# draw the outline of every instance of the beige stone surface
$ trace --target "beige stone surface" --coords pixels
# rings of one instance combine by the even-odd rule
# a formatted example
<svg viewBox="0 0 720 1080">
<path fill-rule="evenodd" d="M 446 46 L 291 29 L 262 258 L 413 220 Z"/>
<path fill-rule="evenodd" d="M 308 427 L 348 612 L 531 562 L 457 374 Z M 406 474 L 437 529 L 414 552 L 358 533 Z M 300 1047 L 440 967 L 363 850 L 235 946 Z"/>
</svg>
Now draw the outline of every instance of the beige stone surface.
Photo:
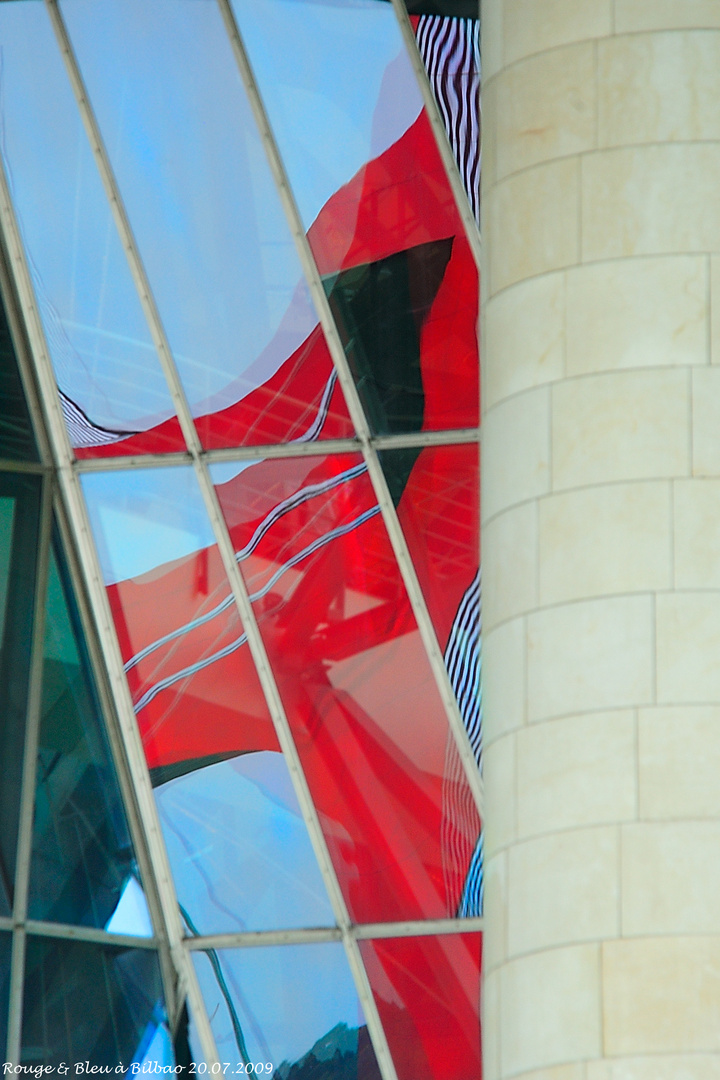
<svg viewBox="0 0 720 1080">
<path fill-rule="evenodd" d="M 486 193 L 487 227 L 490 275 L 490 289 L 491 295 L 522 279 L 579 263 L 579 158 L 566 158 L 537 166 L 503 180 Z"/>
<path fill-rule="evenodd" d="M 570 1063 L 572 1064 L 561 1065 L 545 1069 L 528 1071 L 518 1075 L 517 1080 L 585 1080 L 585 1068 L 583 1064 L 577 1063 Z"/>
<path fill-rule="evenodd" d="M 687 372 L 676 369 L 658 369 L 650 371 L 627 371 L 588 376 L 561 382 L 552 386 L 552 476 L 554 489 L 614 481 L 680 476 L 689 473 L 689 445 L 688 420 L 689 392 Z"/>
<path fill-rule="evenodd" d="M 508 854 L 508 954 L 513 956 L 554 946 L 613 937 L 619 933 L 618 828 L 605 826 L 600 828 L 572 830 L 538 838 L 513 845 Z"/>
<path fill-rule="evenodd" d="M 504 61 L 506 65 L 524 56 L 540 52 L 573 42 L 603 36 L 611 32 L 611 0 L 544 0 L 541 4 L 534 0 L 505 0 L 503 7 Z"/>
<path fill-rule="evenodd" d="M 539 611 L 528 616 L 528 714 L 531 721 L 585 711 L 596 711 L 616 707 L 622 708 L 650 702 L 652 698 L 653 646 L 652 603 L 648 596 L 590 600 Z"/>
<path fill-rule="evenodd" d="M 692 373 L 692 452 L 693 476 L 720 476 L 720 440 L 717 435 L 720 430 L 720 367 L 695 369 Z M 720 307 L 716 310 L 720 313 Z"/>
<path fill-rule="evenodd" d="M 484 973 L 493 970 L 505 961 L 507 957 L 506 945 L 507 875 L 507 851 L 499 851 L 491 858 L 486 860 L 484 867 L 484 899 L 483 914 L 486 925 L 492 926 L 492 932 L 483 938 L 483 967 Z"/>
<path fill-rule="evenodd" d="M 545 497 L 539 502 L 539 598 L 542 605 L 603 595 L 668 589 L 671 583 L 672 563 L 670 539 L 670 484 L 661 482 L 642 482 L 593 487 Z"/>
<path fill-rule="evenodd" d="M 600 1048 L 600 1012 L 599 947 L 595 945 L 580 945 L 538 953 L 512 961 L 501 969 L 501 1067 L 505 1075 L 598 1056 Z"/>
<path fill-rule="evenodd" d="M 710 276 L 710 335 L 711 363 L 720 365 L 720 256 L 713 255 L 709 258 Z"/>
<path fill-rule="evenodd" d="M 720 187 L 716 183 L 720 162 L 720 143 L 685 143 L 622 148 L 583 156 L 581 172 L 582 200 L 582 258 L 584 262 L 642 254 L 706 252 L 720 249 Z"/>
<path fill-rule="evenodd" d="M 680 589 L 720 588 L 720 479 L 677 480 L 674 485 L 673 515 L 674 519 L 674 544 L 675 586 Z"/>
<path fill-rule="evenodd" d="M 668 1055 L 644 1057 L 634 1057 L 587 1062 L 585 1080 L 720 1080 L 720 1058 L 716 1055 L 698 1054 Z"/>
<path fill-rule="evenodd" d="M 499 1080 L 501 1075 L 500 1060 L 500 971 L 494 971 L 484 972 L 482 986 L 482 1041 L 483 1063 L 483 1080 Z"/>
<path fill-rule="evenodd" d="M 492 631 L 483 634 L 483 709 L 484 741 L 486 746 L 499 737 L 519 727 L 524 723 L 526 686 L 525 678 L 526 627 L 524 618 L 517 618 L 501 625 Z"/>
<path fill-rule="evenodd" d="M 720 818 L 720 706 L 684 706 L 677 707 L 660 707 L 639 710 L 638 725 L 638 767 L 640 816 L 647 819 Z M 522 753 L 518 751 L 519 781 L 522 776 Z"/>
<path fill-rule="evenodd" d="M 720 846 L 720 821 L 686 821 L 682 822 L 642 823 L 622 826 L 622 932 L 625 937 L 633 935 L 698 933 L 715 934 L 720 933 L 720 861 L 717 856 Z"/>
<path fill-rule="evenodd" d="M 720 28 L 720 5 L 717 0 L 615 0 L 615 29 L 618 34 L 635 31 L 686 28 Z"/>
<path fill-rule="evenodd" d="M 657 595 L 657 701 L 661 704 L 675 704 L 683 702 L 711 703 L 720 699 L 720 592 L 715 591 L 681 592 Z"/>
<path fill-rule="evenodd" d="M 720 1051 L 720 1026 L 717 1021 L 720 1010 L 720 939 L 716 937 L 691 937 L 666 936 L 658 938 L 624 939 L 603 943 L 603 973 L 604 1050 L 607 1056 L 674 1052 L 678 1053 Z"/>
<path fill-rule="evenodd" d="M 562 378 L 564 371 L 565 282 L 563 272 L 539 276 L 514 285 L 488 301 L 485 307 L 485 362 L 484 407 L 489 408 L 508 396 Z"/>
<path fill-rule="evenodd" d="M 498 79 L 497 94 L 497 174 L 499 178 L 541 162 L 594 149 L 596 129 L 596 85 L 595 50 L 592 43 L 585 42 L 532 57 L 505 70 Z"/>
<path fill-rule="evenodd" d="M 482 40 L 481 44 L 483 89 L 484 94 L 485 85 L 501 68 L 503 63 L 502 48 L 502 27 L 503 7 L 502 0 L 481 0 L 481 20 Z"/>
<path fill-rule="evenodd" d="M 550 437 L 549 422 L 549 390 L 544 386 L 503 401 L 488 412 L 483 421 L 483 464 L 492 466 L 484 469 L 482 493 L 482 514 L 485 521 L 512 505 L 535 497 L 549 490 L 550 481 L 549 466 Z"/>
<path fill-rule="evenodd" d="M 708 363 L 707 260 L 705 256 L 673 256 L 618 259 L 567 270 L 567 375 L 576 375 L 622 369 Z"/>
<path fill-rule="evenodd" d="M 483 56 L 482 103 L 482 127 L 481 136 L 482 158 L 481 183 L 482 196 L 481 207 L 481 230 L 484 236 L 489 228 L 489 219 L 486 214 L 487 202 L 486 194 L 496 182 L 497 178 L 497 121 L 497 88 L 498 80 L 494 78 L 487 82 L 485 77 Z M 481 276 L 485 287 L 485 276 L 484 272 Z"/>
<path fill-rule="evenodd" d="M 636 784 L 635 719 L 632 710 L 618 711 L 581 715 L 532 725 L 518 732 L 516 745 L 517 763 L 518 835 L 522 838 L 564 829 L 635 819 L 637 802 Z M 720 754 L 720 731 L 717 748 Z"/>
<path fill-rule="evenodd" d="M 483 626 L 490 630 L 498 623 L 528 610 L 537 604 L 537 503 L 533 501 L 504 511 L 487 524 L 483 532 Z"/>
<path fill-rule="evenodd" d="M 720 138 L 720 33 L 702 30 L 620 36 L 607 39 L 598 44 L 598 139 L 600 147 L 650 142 L 711 140 Z"/>
<path fill-rule="evenodd" d="M 513 734 L 496 741 L 484 749 L 485 806 L 486 810 L 485 831 L 485 852 L 487 858 L 491 858 L 495 852 L 513 841 L 516 835 L 516 813 L 515 742 Z"/>
</svg>

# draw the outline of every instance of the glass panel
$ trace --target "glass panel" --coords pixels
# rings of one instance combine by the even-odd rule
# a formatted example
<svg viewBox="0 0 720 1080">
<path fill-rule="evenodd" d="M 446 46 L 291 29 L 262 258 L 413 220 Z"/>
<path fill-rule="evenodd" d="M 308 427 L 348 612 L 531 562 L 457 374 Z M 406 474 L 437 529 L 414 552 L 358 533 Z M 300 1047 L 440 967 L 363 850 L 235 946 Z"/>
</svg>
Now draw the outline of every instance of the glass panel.
<svg viewBox="0 0 720 1080">
<path fill-rule="evenodd" d="M 480 217 L 481 120 L 480 97 L 480 22 L 476 0 L 451 0 L 447 3 L 407 3 L 408 10 L 415 14 L 411 19 L 417 42 L 471 207 L 478 223 Z"/>
<path fill-rule="evenodd" d="M 156 788 L 156 799 L 179 899 L 188 929 L 192 934 L 334 925 L 333 915 L 283 756 L 276 752 L 261 751 L 248 753 L 198 769 Z"/>
<path fill-rule="evenodd" d="M 44 650 L 42 707 L 39 736 L 37 781 L 28 909 L 30 918 L 104 928 L 121 933 L 152 935 L 152 927 L 144 900 L 121 797 L 84 646 L 81 630 L 65 568 L 59 565 L 56 552 L 50 562 Z"/>
<path fill-rule="evenodd" d="M 41 483 L 40 478 L 0 473 L 0 760 L 2 764 L 2 782 L 0 786 L 0 914 L 9 915 L 12 909 L 19 816 L 29 672 L 33 629 Z"/>
<path fill-rule="evenodd" d="M 14 348 L 4 308 L 0 302 L 0 457 L 38 461 L 38 456 L 24 392 L 18 370 Z"/>
<path fill-rule="evenodd" d="M 11 956 L 12 938 L 9 933 L 0 932 L 0 1046 L 4 1055 L 7 1038 L 7 1030 L 9 999 L 9 989 Z"/>
<path fill-rule="evenodd" d="M 361 950 L 399 1080 L 477 1080 L 482 1076 L 480 1010 L 481 934 L 471 934 L 360 941 Z"/>
<path fill-rule="evenodd" d="M 381 451 L 379 456 L 388 482 L 435 630 L 442 649 L 459 706 L 479 762 L 481 753 L 479 521 L 479 452 L 477 444 Z"/>
<path fill-rule="evenodd" d="M 192 410 L 205 447 L 213 447 L 352 435 L 352 429 L 298 259 L 218 7 L 211 3 L 177 4 L 176 0 L 107 0 L 100 8 L 94 0 L 64 0 L 62 5 Z"/>
<path fill-rule="evenodd" d="M 478 423 L 477 272 L 392 8 L 375 0 L 359 0 L 351 4 L 329 4 L 322 0 L 232 0 L 233 6 L 345 348 L 371 426 L 377 434 L 471 426 Z"/>
<path fill-rule="evenodd" d="M 354 921 L 363 922 L 456 915 L 480 828 L 433 678 L 362 459 L 357 454 L 333 457 L 266 461 L 248 467 L 226 466 L 211 469 L 226 519 L 326 837 Z"/>
<path fill-rule="evenodd" d="M 134 1062 L 144 1062 L 152 1045 L 167 1058 L 157 1034 L 167 1027 L 158 960 L 153 950 L 134 950 L 46 938 L 29 937 L 27 943 L 23 1013 L 21 1063 L 27 1065 L 54 1065 L 89 1061 L 94 1065 L 115 1068 L 120 1061 L 128 1070 Z"/>
<path fill-rule="evenodd" d="M 150 767 L 177 887 L 190 931 L 205 933 L 329 923 L 331 914 L 237 611 L 192 469 L 177 468 L 85 475 L 83 483 L 148 763 Z"/>
<path fill-rule="evenodd" d="M 155 434 L 130 440 L 135 453 L 185 449 L 164 379 L 139 302 L 47 14 L 42 4 L 0 4 L 0 44 L 3 53 L 2 150 L 48 342 L 70 436 L 79 456 L 127 453 L 125 440 L 134 433 L 156 429 Z"/>
<path fill-rule="evenodd" d="M 226 950 L 192 953 L 221 1060 L 254 1064 L 257 1075 L 272 1073 L 284 1080 L 380 1080 L 380 1075 L 344 950 L 338 943 Z"/>
</svg>

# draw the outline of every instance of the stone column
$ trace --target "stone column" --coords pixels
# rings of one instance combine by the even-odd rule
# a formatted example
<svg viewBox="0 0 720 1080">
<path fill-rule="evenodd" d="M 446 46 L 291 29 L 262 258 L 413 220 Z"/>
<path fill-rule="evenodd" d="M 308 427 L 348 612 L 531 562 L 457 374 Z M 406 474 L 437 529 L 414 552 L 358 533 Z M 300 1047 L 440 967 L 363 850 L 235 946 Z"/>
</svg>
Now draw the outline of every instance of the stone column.
<svg viewBox="0 0 720 1080">
<path fill-rule="evenodd" d="M 483 0 L 483 233 L 484 237 L 483 446 L 484 683 L 486 736 L 487 868 L 484 1005 L 486 1077 L 543 1080 L 703 1080 L 720 1078 L 720 0 Z"/>
</svg>

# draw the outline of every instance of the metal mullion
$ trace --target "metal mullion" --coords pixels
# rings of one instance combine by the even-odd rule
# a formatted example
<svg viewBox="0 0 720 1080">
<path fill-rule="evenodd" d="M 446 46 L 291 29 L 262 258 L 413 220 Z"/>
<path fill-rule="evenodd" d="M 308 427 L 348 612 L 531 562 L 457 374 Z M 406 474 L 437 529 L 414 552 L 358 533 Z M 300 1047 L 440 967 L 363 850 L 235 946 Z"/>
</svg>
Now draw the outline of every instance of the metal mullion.
<svg viewBox="0 0 720 1080">
<path fill-rule="evenodd" d="M 45 0 L 46 5 L 81 117 L 116 226 L 123 246 L 130 270 L 161 366 L 166 372 L 171 360 L 171 350 L 146 272 L 110 161 L 64 21 L 56 0 Z M 184 408 L 184 393 L 178 394 L 176 388 L 168 381 L 169 390 L 184 437 L 189 448 L 196 437 L 193 425 L 188 423 L 189 414 Z"/>
<path fill-rule="evenodd" d="M 28 676 L 28 690 L 22 772 L 16 863 L 13 902 L 13 932 L 6 1055 L 7 1061 L 17 1065 L 20 1061 L 26 933 L 25 927 L 27 912 L 32 846 L 39 733 L 41 719 L 47 587 L 48 583 L 52 529 L 52 478 L 48 476 L 43 479 L 37 556 L 31 649 Z"/>
<path fill-rule="evenodd" d="M 6 472 L 28 474 L 43 475 L 51 471 L 51 467 L 38 462 L 32 462 L 2 458 L 0 461 L 0 472 Z"/>
<path fill-rule="evenodd" d="M 317 456 L 361 452 L 362 448 L 358 438 L 349 438 L 304 442 L 292 442 L 201 450 L 201 456 L 207 463 L 217 463 Z M 479 439 L 479 428 L 465 428 L 372 436 L 368 439 L 372 446 L 380 450 L 459 445 L 474 443 Z M 194 459 L 190 453 L 175 452 L 167 454 L 155 453 L 136 455 L 76 459 L 74 469 L 80 473 L 118 471 L 134 468 L 178 467 L 190 465 Z M 29 471 L 40 471 L 43 467 L 37 466 Z M 5 467 L 0 460 L 0 472 Z"/>
<path fill-rule="evenodd" d="M 479 272 L 481 271 L 482 245 L 478 224 L 473 213 L 434 93 L 428 77 L 428 73 L 420 53 L 404 0 L 391 0 L 409 58 L 415 74 L 435 139 L 459 213 L 465 227 L 465 231 Z"/>
<path fill-rule="evenodd" d="M 115 934 L 99 928 L 27 919 L 25 925 L 26 932 L 35 936 L 68 940 L 129 948 L 136 948 L 153 950 L 158 951 L 158 940 L 153 937 L 140 937 L 136 935 L 120 934 Z"/>
<path fill-rule="evenodd" d="M 438 690 L 469 786 L 481 818 L 483 807 L 483 782 L 449 677 L 427 606 L 373 441 L 372 436 L 322 282 L 285 169 L 229 0 L 218 0 L 245 88 L 301 263 L 361 447 L 368 471 Z"/>
<path fill-rule="evenodd" d="M 177 1000 L 177 975 L 171 955 L 169 942 L 165 930 L 162 903 L 158 893 L 144 826 L 126 754 L 113 696 L 107 681 L 104 658 L 98 641 L 90 604 L 87 598 L 83 573 L 77 559 L 71 529 L 62 499 L 56 498 L 55 515 L 64 549 L 96 685 L 105 730 L 107 734 L 129 828 L 154 931 L 158 936 L 148 940 L 153 942 L 158 951 L 169 1019 L 173 1019 L 180 1011 L 183 1002 Z"/>
<path fill-rule="evenodd" d="M 185 939 L 185 947 L 191 951 L 205 951 L 212 949 L 246 948 L 291 945 L 338 941 L 342 940 L 342 931 L 337 928 L 299 928 L 293 929 L 262 931 L 250 931 L 201 935 Z M 355 924 L 350 927 L 349 933 L 356 941 L 395 938 L 442 936 L 483 931 L 483 917 L 464 918 L 432 919 L 366 924 Z"/>
<path fill-rule="evenodd" d="M 196 472 L 227 575 L 241 618 L 243 627 L 284 758 L 286 762 L 307 830 L 341 935 L 343 944 L 383 1080 L 397 1080 L 397 1076 L 365 967 L 356 942 L 353 937 L 351 920 L 303 768 L 299 754 L 245 584 L 237 562 L 235 552 L 211 477 L 204 462 L 197 459 Z"/>
<path fill-rule="evenodd" d="M 0 213 L 4 236 L 10 252 L 10 262 L 24 318 L 58 480 L 74 543 L 79 559 L 117 717 L 133 787 L 135 791 L 162 909 L 163 920 L 179 984 L 178 998 L 187 994 L 208 1066 L 218 1061 L 214 1039 L 194 968 L 182 944 L 183 934 L 180 916 L 155 803 L 105 588 L 102 580 L 81 490 L 73 468 L 73 454 L 69 442 L 43 328 L 4 170 L 0 162 Z"/>
</svg>

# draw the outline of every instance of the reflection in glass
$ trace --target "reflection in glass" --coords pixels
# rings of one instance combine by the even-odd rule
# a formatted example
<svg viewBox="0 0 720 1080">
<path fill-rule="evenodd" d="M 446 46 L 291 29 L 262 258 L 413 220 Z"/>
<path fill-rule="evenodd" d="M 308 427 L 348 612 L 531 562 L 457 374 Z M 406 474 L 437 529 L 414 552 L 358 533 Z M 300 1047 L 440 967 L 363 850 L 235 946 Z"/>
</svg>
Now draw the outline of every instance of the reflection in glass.
<svg viewBox="0 0 720 1080">
<path fill-rule="evenodd" d="M 462 770 L 457 770 L 455 746 L 364 463 L 357 454 L 320 458 L 269 460 L 246 467 L 211 467 L 223 510 L 336 869 L 354 921 L 363 922 L 456 915 L 481 826 Z"/>
<path fill-rule="evenodd" d="M 8 915 L 12 911 L 26 716 L 34 617 L 41 482 L 39 477 L 0 473 L 0 761 L 2 765 L 2 782 L 0 786 L 0 914 Z"/>
<path fill-rule="evenodd" d="M 376 0 L 359 0 L 351 4 L 329 4 L 321 0 L 231 0 L 370 426 L 378 434 L 472 426 L 478 423 L 477 271 L 392 7 Z"/>
<path fill-rule="evenodd" d="M 46 609 L 42 698 L 28 910 L 29 918 L 92 926 L 130 934 L 153 934 L 142 892 L 120 792 L 90 672 L 88 660 L 66 570 L 59 559 L 57 542 L 50 563 Z"/>
<path fill-rule="evenodd" d="M 12 937 L 10 933 L 0 932 L 0 1047 L 5 1048 L 7 1037 L 8 1011 Z"/>
<path fill-rule="evenodd" d="M 471 934 L 361 941 L 360 947 L 399 1080 L 475 1080 L 482 1075 L 480 1013 L 481 934 Z"/>
<path fill-rule="evenodd" d="M 189 468 L 85 475 L 83 483 L 153 784 L 179 896 L 191 934 L 331 924 L 331 911 L 279 746 L 194 474 Z"/>
<path fill-rule="evenodd" d="M 62 6 L 190 405 L 205 447 L 212 447 L 351 435 L 352 430 L 293 242 L 216 3 L 177 4 L 176 0 L 108 0 L 100 7 L 92 0 L 63 0 Z"/>
<path fill-rule="evenodd" d="M 334 943 L 326 944 L 221 950 L 192 954 L 221 1059 L 265 1064 L 265 1070 L 286 1080 L 380 1080 L 380 1074 L 343 947 Z"/>
<path fill-rule="evenodd" d="M 40 4 L 0 4 L 0 43 L 3 65 L 2 122 L 2 151 L 65 414 L 70 438 L 80 453 L 115 453 L 123 436 L 152 428 L 175 415 L 120 241 L 45 8 Z M 177 423 L 146 442 L 145 451 L 185 449 Z"/>
<path fill-rule="evenodd" d="M 24 460 L 38 460 L 38 456 L 26 401 L 17 365 L 14 348 L 4 308 L 0 302 L 0 457 Z"/>
<path fill-rule="evenodd" d="M 54 1065 L 89 1061 L 94 1065 L 115 1068 L 120 1061 L 129 1069 L 133 1062 L 143 1062 L 159 1031 L 167 1025 L 157 955 L 151 950 L 118 948 L 58 939 L 29 937 L 27 943 L 23 1013 L 21 1063 L 27 1065 Z"/>
<path fill-rule="evenodd" d="M 192 771 L 157 787 L 155 794 L 178 896 L 190 933 L 207 933 L 334 925 L 334 919 L 283 756 L 276 752 L 263 751 L 245 754 Z"/>
</svg>

